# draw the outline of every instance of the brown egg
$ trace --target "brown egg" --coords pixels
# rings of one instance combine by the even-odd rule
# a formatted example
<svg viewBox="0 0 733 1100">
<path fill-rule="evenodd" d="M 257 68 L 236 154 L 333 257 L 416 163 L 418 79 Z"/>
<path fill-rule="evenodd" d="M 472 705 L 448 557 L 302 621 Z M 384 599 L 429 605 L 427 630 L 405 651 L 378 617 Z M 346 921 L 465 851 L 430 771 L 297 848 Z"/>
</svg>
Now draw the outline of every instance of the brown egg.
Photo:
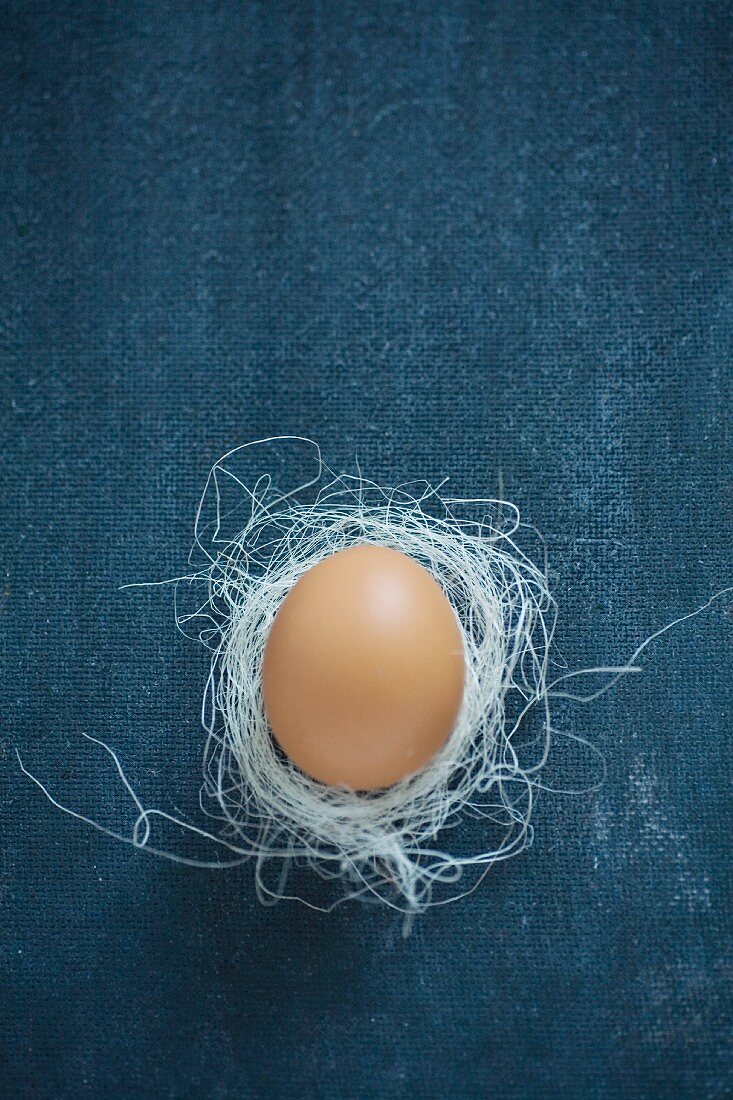
<svg viewBox="0 0 733 1100">
<path fill-rule="evenodd" d="M 435 579 L 415 560 L 395 550 L 375 545 L 360 545 L 333 554 L 306 572 L 295 584 L 278 609 L 265 647 L 262 680 L 266 715 L 277 742 L 300 769 L 323 783 L 365 790 L 388 786 L 421 769 L 443 745 L 455 725 L 463 695 L 464 667 L 462 635 L 455 612 Z"/>
</svg>

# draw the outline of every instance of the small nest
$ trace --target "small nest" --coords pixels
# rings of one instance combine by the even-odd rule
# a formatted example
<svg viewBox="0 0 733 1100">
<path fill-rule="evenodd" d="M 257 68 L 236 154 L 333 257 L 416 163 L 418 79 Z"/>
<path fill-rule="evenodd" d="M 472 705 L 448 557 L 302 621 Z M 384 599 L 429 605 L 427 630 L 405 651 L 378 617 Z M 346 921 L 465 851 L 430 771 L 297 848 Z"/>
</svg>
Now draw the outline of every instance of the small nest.
<svg viewBox="0 0 733 1100">
<path fill-rule="evenodd" d="M 698 607 L 648 635 L 625 664 L 566 671 L 547 683 L 557 611 L 542 570 L 518 546 L 526 531 L 515 505 L 499 499 L 452 499 L 424 482 L 385 489 L 359 476 L 336 475 L 325 466 L 315 443 L 296 437 L 277 437 L 236 448 L 212 467 L 197 513 L 190 572 L 172 581 L 176 587 L 176 619 L 180 630 L 199 639 L 211 652 L 211 667 L 202 705 L 206 738 L 200 806 L 217 827 L 206 829 L 143 803 L 127 778 L 116 753 L 105 742 L 85 734 L 109 753 L 138 814 L 130 834 L 118 832 L 60 803 L 18 758 L 21 769 L 59 809 L 136 848 L 186 864 L 218 868 L 253 860 L 258 894 L 264 904 L 288 897 L 325 910 L 349 898 L 379 901 L 406 912 L 405 934 L 415 913 L 471 893 L 494 864 L 522 852 L 532 841 L 531 817 L 538 789 L 553 789 L 542 777 L 553 735 L 584 745 L 602 760 L 600 754 L 584 737 L 551 729 L 549 700 L 592 701 L 610 689 L 623 674 L 641 671 L 633 662 L 651 642 L 733 590 L 724 587 Z M 281 601 L 305 571 L 335 552 L 364 542 L 389 547 L 413 557 L 432 573 L 454 609 L 462 630 L 466 670 L 464 695 L 458 723 L 442 749 L 419 773 L 383 790 L 364 792 L 326 786 L 304 774 L 278 749 L 265 718 L 260 673 L 267 635 Z M 154 821 L 167 821 L 229 852 L 226 859 L 199 860 L 151 844 Z M 301 864 L 334 883 L 335 902 L 317 905 L 287 886 L 290 870 Z M 449 829 L 471 818 L 471 835 L 482 835 L 479 852 L 445 851 L 447 838 L 467 837 Z M 604 674 L 602 685 L 588 694 L 557 687 L 575 677 Z M 286 487 L 309 460 L 314 463 L 313 476 L 293 490 Z M 598 789 L 603 778 L 575 790 Z"/>
<path fill-rule="evenodd" d="M 386 489 L 358 477 L 334 474 L 325 467 L 314 444 L 304 444 L 316 449 L 317 475 L 295 491 L 286 492 L 266 474 L 249 483 L 237 477 L 231 465 L 247 448 L 232 452 L 213 467 L 198 511 L 193 559 L 203 553 L 203 567 L 177 582 L 177 622 L 187 635 L 192 632 L 213 652 L 202 717 L 207 734 L 201 805 L 221 825 L 217 839 L 238 855 L 255 857 L 258 890 L 263 901 L 288 896 L 286 878 L 291 863 L 305 863 L 323 877 L 339 879 L 339 898 L 366 896 L 414 913 L 431 904 L 437 884 L 449 884 L 448 897 L 467 892 L 460 880 L 468 867 L 482 871 L 522 850 L 531 840 L 531 818 L 538 775 L 551 743 L 546 674 L 556 613 L 544 572 L 527 558 L 515 541 L 521 525 L 516 507 L 503 501 L 447 499 L 425 484 Z M 441 751 L 417 774 L 383 790 L 365 793 L 325 786 L 300 771 L 277 747 L 266 720 L 261 689 L 261 667 L 266 638 L 280 603 L 305 571 L 335 552 L 365 542 L 389 547 L 411 556 L 429 570 L 453 606 L 462 628 L 466 669 L 464 697 L 457 725 Z M 483 820 L 493 843 L 473 856 L 440 851 L 439 834 L 466 813 Z M 524 714 L 539 703 L 543 711 L 543 732 L 520 751 L 515 743 Z M 200 593 L 193 612 L 181 611 L 182 597 Z M 147 840 L 147 815 L 138 824 L 138 843 Z M 274 885 L 266 870 L 273 859 L 279 863 Z"/>
<path fill-rule="evenodd" d="M 590 702 L 609 690 L 622 675 L 641 670 L 633 663 L 652 641 L 733 591 L 733 586 L 720 589 L 703 604 L 655 631 L 638 646 L 626 664 L 567 671 L 548 683 L 556 610 L 542 570 L 520 548 L 517 541 L 526 530 L 514 505 L 498 499 L 453 500 L 424 483 L 385 489 L 359 476 L 336 475 L 323 464 L 317 445 L 298 437 L 279 437 L 235 448 L 212 468 L 198 509 L 190 573 L 174 580 L 178 627 L 189 636 L 192 632 L 211 652 L 211 668 L 204 696 L 203 723 L 207 733 L 200 807 L 218 826 L 209 830 L 141 803 L 112 747 L 85 733 L 110 754 L 138 815 L 127 836 L 60 803 L 18 758 L 21 769 L 57 808 L 134 847 L 184 864 L 220 868 L 254 859 L 259 898 L 266 903 L 288 897 L 325 910 L 348 898 L 380 901 L 405 912 L 405 935 L 416 912 L 471 893 L 493 865 L 521 852 L 532 841 L 531 817 L 538 789 L 553 789 L 541 777 L 552 739 L 549 699 Z M 441 751 L 417 774 L 384 790 L 362 793 L 323 785 L 300 771 L 278 748 L 265 721 L 260 671 L 267 635 L 281 601 L 305 571 L 335 552 L 363 542 L 382 545 L 410 555 L 431 572 L 455 610 L 462 631 L 466 669 L 464 697 L 457 725 Z M 199 860 L 152 845 L 153 822 L 162 819 L 227 850 L 227 860 Z M 287 887 L 290 870 L 299 863 L 334 882 L 336 901 L 318 906 Z M 449 828 L 469 818 L 481 835 L 481 850 L 471 854 L 443 850 Z M 583 695 L 557 685 L 593 674 L 605 675 L 601 687 Z M 291 469 L 303 470 L 304 460 L 316 463 L 311 479 L 287 492 Z M 597 749 L 573 733 L 563 735 L 600 756 Z M 527 732 L 525 717 L 535 708 L 535 735 Z M 247 467 L 243 478 L 234 470 L 240 461 Z M 576 790 L 597 789 L 603 779 Z M 181 606 L 194 598 L 190 612 Z"/>
</svg>

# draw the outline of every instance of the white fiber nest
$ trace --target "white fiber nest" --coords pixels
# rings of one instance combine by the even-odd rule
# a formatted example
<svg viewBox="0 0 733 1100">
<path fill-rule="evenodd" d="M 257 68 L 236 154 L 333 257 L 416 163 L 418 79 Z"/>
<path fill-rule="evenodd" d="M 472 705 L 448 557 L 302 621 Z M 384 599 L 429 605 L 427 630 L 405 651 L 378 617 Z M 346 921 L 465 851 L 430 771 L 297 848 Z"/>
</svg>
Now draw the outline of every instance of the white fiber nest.
<svg viewBox="0 0 733 1100">
<path fill-rule="evenodd" d="M 633 662 L 651 641 L 732 590 L 723 588 L 703 605 L 651 634 L 624 665 L 567 672 L 547 683 L 556 609 L 544 573 L 517 545 L 525 532 L 515 505 L 499 500 L 454 500 L 425 484 L 384 489 L 359 476 L 335 475 L 323 465 L 317 445 L 295 437 L 280 437 L 235 449 L 218 462 L 210 473 L 197 514 L 191 572 L 176 581 L 176 615 L 179 628 L 198 637 L 211 651 L 211 669 L 204 696 L 203 721 L 207 733 L 201 807 L 218 825 L 208 830 L 142 803 L 112 749 L 98 741 L 111 755 L 138 813 L 130 835 L 121 833 L 61 804 L 20 762 L 21 768 L 58 808 L 135 847 L 182 862 L 219 867 L 254 859 L 259 896 L 264 902 L 289 896 L 313 904 L 286 887 L 290 868 L 301 863 L 334 882 L 338 901 L 357 896 L 384 902 L 410 914 L 469 893 L 493 865 L 522 851 L 532 840 L 530 818 L 551 743 L 550 698 L 590 701 L 609 689 L 623 673 L 639 671 Z M 408 554 L 428 569 L 453 605 L 462 630 L 467 671 L 463 702 L 457 725 L 442 750 L 421 772 L 387 789 L 364 793 L 326 786 L 300 772 L 274 743 L 264 714 L 260 672 L 266 638 L 281 601 L 304 572 L 332 553 L 362 543 L 380 544 Z M 227 850 L 227 860 L 200 861 L 152 845 L 154 821 L 165 819 Z M 611 674 L 599 689 L 585 695 L 557 689 L 560 682 L 591 673 Z M 455 847 L 466 831 L 447 828 L 470 819 L 469 836 L 480 835 L 480 850 L 466 854 Z M 287 486 L 307 462 L 315 463 L 314 476 L 292 491 Z M 533 734 L 524 719 L 534 707 Z M 192 596 L 196 602 L 189 612 L 181 607 Z"/>
<path fill-rule="evenodd" d="M 206 586 L 206 598 L 192 614 L 177 613 L 181 628 L 204 622 L 197 635 L 212 649 L 212 666 L 203 709 L 207 733 L 202 807 L 222 824 L 221 838 L 236 854 L 256 856 L 258 885 L 262 895 L 285 896 L 285 873 L 273 887 L 265 885 L 264 867 L 272 859 L 305 861 L 323 877 L 340 877 L 346 896 L 369 894 L 412 912 L 431 903 L 435 883 L 457 883 L 465 867 L 486 868 L 521 851 L 530 840 L 535 776 L 545 761 L 549 745 L 546 680 L 555 611 L 543 571 L 526 558 L 514 540 L 520 524 L 516 507 L 503 501 L 444 499 L 427 486 L 384 489 L 358 477 L 332 475 L 318 459 L 317 478 L 289 494 L 265 475 L 249 486 L 233 473 L 230 462 L 240 449 L 218 462 L 211 472 L 198 514 L 195 546 L 206 554 L 206 567 L 178 584 Z M 455 609 L 462 628 L 467 672 L 463 703 L 457 724 L 443 749 L 420 773 L 388 788 L 367 794 L 323 785 L 298 770 L 276 746 L 264 715 L 260 669 L 267 635 L 281 601 L 304 572 L 334 552 L 364 542 L 383 545 L 410 555 L 430 571 Z M 440 851 L 438 834 L 464 811 L 483 819 L 495 840 L 487 849 L 468 857 Z M 538 702 L 545 709 L 544 730 L 531 762 L 522 761 L 514 742 L 522 716 Z M 232 537 L 223 530 L 246 504 L 246 520 Z M 225 515 L 224 495 L 240 495 Z M 212 504 L 214 517 L 208 524 L 204 518 Z"/>
</svg>

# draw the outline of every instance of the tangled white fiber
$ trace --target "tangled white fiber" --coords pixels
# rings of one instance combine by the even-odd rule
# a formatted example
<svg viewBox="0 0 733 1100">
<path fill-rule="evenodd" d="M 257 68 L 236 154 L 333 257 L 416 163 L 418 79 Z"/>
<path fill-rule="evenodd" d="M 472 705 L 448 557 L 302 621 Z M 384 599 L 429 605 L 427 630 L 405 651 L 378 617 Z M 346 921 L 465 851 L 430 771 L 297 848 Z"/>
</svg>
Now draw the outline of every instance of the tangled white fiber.
<svg viewBox="0 0 733 1100">
<path fill-rule="evenodd" d="M 351 894 L 366 892 L 395 899 L 413 911 L 428 904 L 434 883 L 458 880 L 464 862 L 485 866 L 518 852 L 529 840 L 534 775 L 543 765 L 549 743 L 547 735 L 533 764 L 523 766 L 512 741 L 521 715 L 508 725 L 505 703 L 512 691 L 521 699 L 521 712 L 546 697 L 545 685 L 555 609 L 543 573 L 522 554 L 512 539 L 520 521 L 515 507 L 501 503 L 442 500 L 426 486 L 385 490 L 360 478 L 333 475 L 321 463 L 317 483 L 286 497 L 266 478 L 249 490 L 241 483 L 251 507 L 246 523 L 233 539 L 221 537 L 221 478 L 233 475 L 221 462 L 215 466 L 207 489 L 215 494 L 217 517 L 211 539 L 215 549 L 203 574 L 208 586 L 206 604 L 194 614 L 215 619 L 216 629 L 202 633 L 214 652 L 204 717 L 208 738 L 205 755 L 205 795 L 229 831 L 255 853 L 259 864 L 275 856 L 308 860 L 321 874 L 343 877 Z M 447 744 L 421 772 L 388 788 L 369 794 L 325 786 L 298 770 L 276 747 L 265 719 L 260 682 L 264 643 L 280 603 L 303 573 L 325 557 L 356 543 L 373 543 L 397 549 L 422 563 L 440 584 L 457 613 L 463 630 L 467 675 L 461 714 Z M 496 847 L 466 861 L 435 849 L 437 834 L 466 807 L 490 819 L 503 833 Z M 477 519 L 459 518 L 457 508 L 484 504 L 487 514 Z M 204 550 L 200 510 L 195 543 Z"/>
<path fill-rule="evenodd" d="M 548 683 L 556 609 L 542 570 L 517 545 L 521 526 L 517 507 L 503 500 L 462 500 L 440 496 L 440 489 L 424 484 L 385 489 L 359 476 L 332 473 L 323 463 L 317 445 L 297 437 L 281 437 L 236 448 L 212 467 L 197 513 L 191 573 L 176 580 L 176 618 L 181 630 L 194 633 L 211 650 L 211 667 L 204 697 L 203 722 L 206 734 L 201 808 L 219 824 L 212 832 L 144 806 L 128 782 L 116 755 L 106 745 L 139 812 L 130 837 L 91 823 L 136 846 L 186 862 L 199 862 L 151 847 L 152 817 L 164 817 L 228 849 L 232 858 L 205 865 L 220 866 L 254 859 L 258 892 L 262 901 L 297 896 L 287 892 L 288 868 L 304 862 L 324 878 L 338 879 L 338 900 L 360 896 L 412 913 L 470 892 L 493 865 L 521 852 L 532 840 L 531 815 L 551 742 L 550 698 L 591 699 L 612 685 L 613 680 L 589 697 L 556 690 L 573 672 Z M 455 728 L 442 750 L 421 772 L 386 789 L 365 793 L 325 786 L 302 772 L 278 749 L 266 722 L 261 689 L 261 667 L 266 637 L 281 601 L 305 571 L 336 551 L 362 543 L 380 544 L 408 554 L 427 568 L 445 592 L 462 626 L 467 674 L 462 708 Z M 257 451 L 273 459 L 273 446 L 281 457 L 291 447 L 306 448 L 316 466 L 313 478 L 289 492 L 268 472 L 243 480 L 233 465 Z M 441 850 L 439 835 L 467 815 L 482 820 L 489 843 L 478 853 L 463 855 Z M 533 736 L 519 734 L 526 714 L 538 707 L 540 731 Z M 631 662 L 623 667 L 583 670 L 615 675 L 635 670 Z M 181 610 L 191 592 L 197 597 L 192 611 Z M 265 872 L 273 860 L 277 871 L 272 884 Z"/>
</svg>

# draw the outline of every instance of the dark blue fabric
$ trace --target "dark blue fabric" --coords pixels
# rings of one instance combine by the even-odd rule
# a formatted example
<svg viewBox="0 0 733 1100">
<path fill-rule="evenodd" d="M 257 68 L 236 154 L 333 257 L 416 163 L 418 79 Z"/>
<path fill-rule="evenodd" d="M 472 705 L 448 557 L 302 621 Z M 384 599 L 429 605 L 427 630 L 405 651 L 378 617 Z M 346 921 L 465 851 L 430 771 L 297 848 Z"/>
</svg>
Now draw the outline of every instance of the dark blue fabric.
<svg viewBox="0 0 733 1100">
<path fill-rule="evenodd" d="M 80 736 L 86 731 L 113 744 L 148 803 L 195 812 L 206 654 L 174 632 L 169 591 L 117 589 L 122 582 L 167 577 L 184 569 L 197 497 L 210 462 L 231 446 L 266 434 L 296 432 L 318 439 L 329 462 L 387 481 L 450 476 L 455 494 L 506 493 L 544 533 L 560 612 L 559 644 L 570 667 L 624 660 L 639 640 L 731 581 L 731 89 L 729 5 L 686 0 L 288 3 L 18 2 L 3 5 L 0 353 L 2 357 L 2 606 L 0 1095 L 27 1098 L 287 1097 L 718 1098 L 733 1096 L 730 598 L 661 639 L 643 655 L 643 671 L 591 706 L 561 711 L 561 727 L 592 739 L 608 759 L 608 781 L 597 794 L 540 798 L 533 850 L 496 870 L 470 900 L 426 914 L 405 943 L 397 915 L 351 905 L 326 916 L 289 903 L 266 910 L 255 901 L 251 870 L 200 872 L 147 858 L 56 812 L 19 772 L 14 750 L 67 803 L 128 829 L 134 817 L 108 758 Z M 592 757 L 565 744 L 551 778 L 588 778 Z M 461 842 L 481 842 L 475 825 L 466 825 Z"/>
</svg>

